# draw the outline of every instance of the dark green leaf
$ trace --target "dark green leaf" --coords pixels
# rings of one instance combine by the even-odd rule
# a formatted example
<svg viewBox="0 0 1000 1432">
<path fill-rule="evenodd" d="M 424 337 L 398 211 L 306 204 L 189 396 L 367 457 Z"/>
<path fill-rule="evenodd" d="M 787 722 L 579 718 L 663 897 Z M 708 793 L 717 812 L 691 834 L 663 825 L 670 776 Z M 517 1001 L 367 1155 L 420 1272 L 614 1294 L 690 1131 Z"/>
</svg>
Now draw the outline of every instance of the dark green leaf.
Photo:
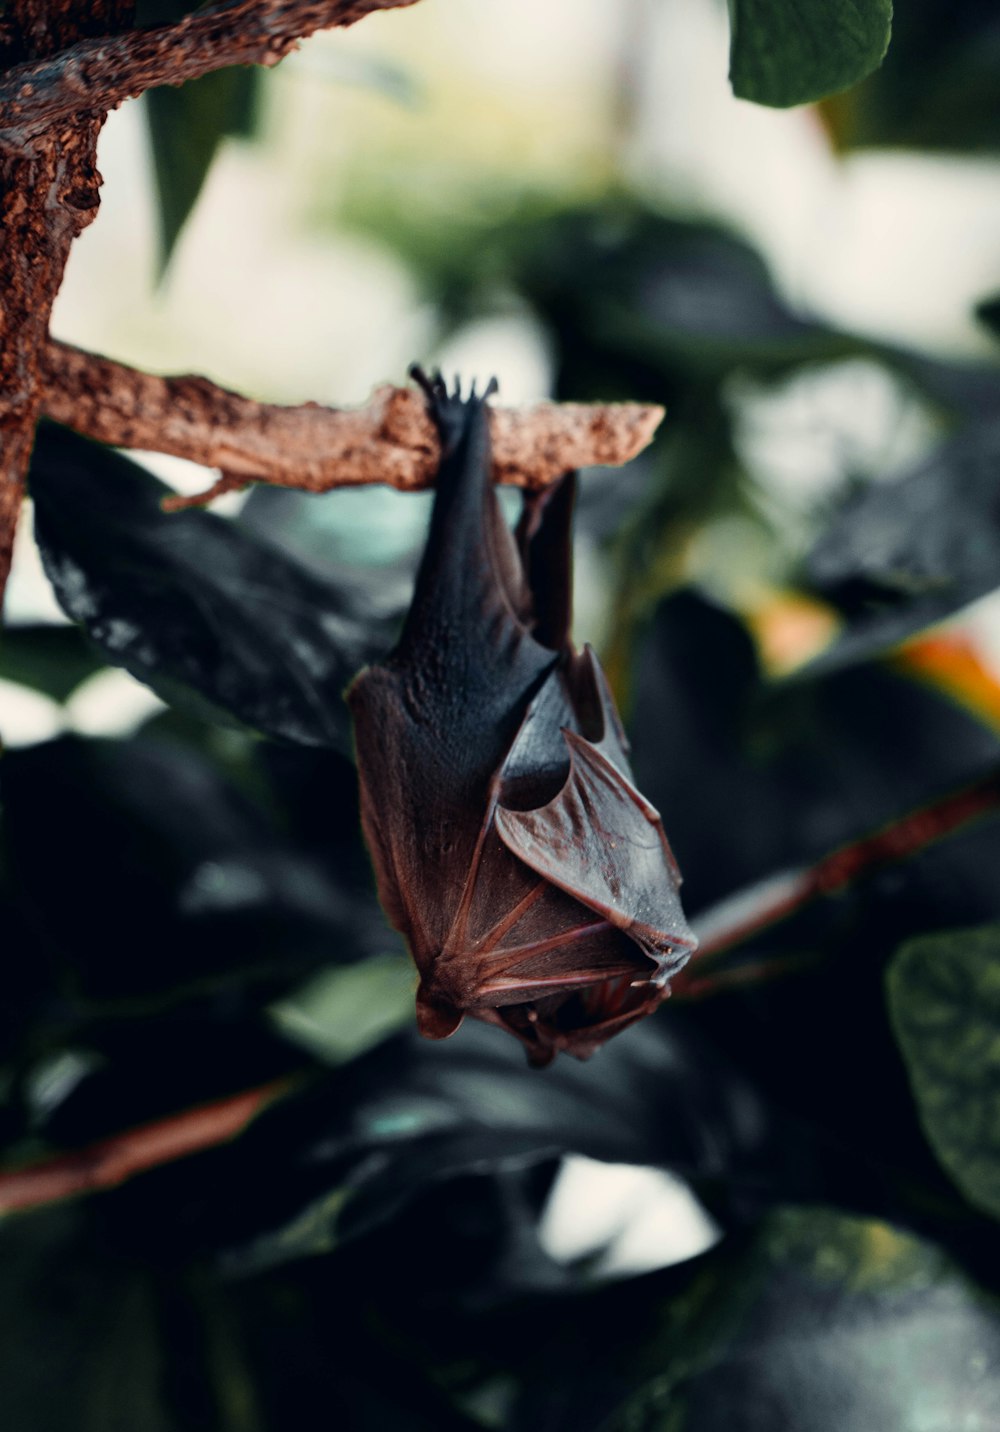
<svg viewBox="0 0 1000 1432">
<path fill-rule="evenodd" d="M 629 1032 L 584 1066 L 565 1059 L 540 1076 L 526 1066 L 520 1049 L 479 1026 L 464 1028 L 444 1045 L 428 1045 L 410 1032 L 331 1072 L 313 1089 L 287 1099 L 261 1116 L 226 1158 L 214 1156 L 201 1166 L 162 1172 L 131 1190 L 123 1216 L 141 1226 L 148 1197 L 185 1202 L 207 1247 L 222 1251 L 225 1266 L 234 1270 L 259 1269 L 378 1236 L 426 1194 L 433 1202 L 450 1180 L 472 1174 L 494 1178 L 504 1169 L 549 1165 L 566 1151 L 610 1161 L 664 1166 L 713 1189 L 743 1190 L 751 1197 L 802 1196 L 843 1184 L 829 1147 L 800 1122 L 776 1122 L 744 1081 L 734 1080 L 722 1049 L 691 1030 L 684 1010 L 673 1011 Z M 261 1169 L 283 1168 L 282 1180 L 262 1178 Z"/>
<path fill-rule="evenodd" d="M 547 217 L 511 234 L 506 261 L 512 276 L 556 333 L 561 368 L 560 381 L 565 397 L 622 391 L 653 396 L 671 406 L 686 390 L 718 379 L 738 365 L 759 366 L 771 373 L 807 359 L 834 358 L 860 349 L 858 341 L 795 313 L 778 293 L 764 261 L 750 245 L 721 227 L 667 217 L 618 195 L 610 202 Z"/>
<path fill-rule="evenodd" d="M 646 1366 L 642 1384 L 614 1414 L 596 1423 L 587 1416 L 586 1393 L 600 1390 L 600 1377 L 586 1378 L 593 1358 L 577 1360 L 582 1380 L 575 1399 L 581 1422 L 571 1415 L 546 1423 L 546 1432 L 601 1426 L 602 1432 L 868 1432 L 881 1429 L 990 1428 L 1000 1397 L 1000 1310 L 934 1247 L 883 1224 L 843 1216 L 821 1209 L 776 1212 L 748 1245 L 721 1249 L 705 1258 L 702 1272 L 661 1315 L 631 1356 L 634 1369 Z"/>
<path fill-rule="evenodd" d="M 923 1126 L 944 1167 L 973 1204 L 1000 1218 L 1000 924 L 920 937 L 902 946 L 887 972 L 887 991 L 894 1028 L 906 1063 Z"/>
<path fill-rule="evenodd" d="M 774 107 L 786 107 L 810 102 L 853 86 L 879 66 L 888 48 L 891 32 L 892 0 L 765 0 L 730 0 L 732 35 L 730 57 L 730 78 L 736 96 Z"/>
<path fill-rule="evenodd" d="M 341 1063 L 369 1050 L 388 1036 L 413 1023 L 416 979 L 412 964 L 402 953 L 376 957 L 343 967 L 325 970 L 271 1008 L 272 1017 L 284 1036 L 328 1063 Z"/>
<path fill-rule="evenodd" d="M 369 951 L 362 912 L 368 892 L 337 887 L 338 871 L 282 848 L 264 816 L 227 783 L 205 758 L 170 743 L 141 739 L 119 742 L 66 739 L 7 753 L 0 765 L 6 848 L 19 899 L 66 972 L 66 980 L 84 999 L 110 1002 L 174 997 L 186 986 L 256 980 L 264 991 L 275 993 L 325 959 L 354 958 Z"/>
<path fill-rule="evenodd" d="M 941 445 L 926 460 L 893 481 L 868 487 L 851 499 L 831 523 L 808 557 L 808 573 L 820 593 L 839 607 L 849 619 L 845 632 L 808 668 L 812 673 L 854 663 L 882 653 L 1000 585 L 1000 510 L 996 498 L 996 475 L 1000 457 L 1000 423 L 995 420 L 974 424 Z"/>
<path fill-rule="evenodd" d="M 4 1385 L 5 1416 L 11 1427 L 31 1432 L 137 1432 L 178 1432 L 193 1425 L 185 1416 L 175 1421 L 164 1398 L 163 1355 L 152 1277 L 147 1271 L 113 1259 L 80 1232 L 81 1219 L 76 1211 L 63 1209 L 26 1222 L 4 1223 L 2 1234 L 4 1278 L 0 1286 L 0 1314 L 6 1333 L 0 1341 L 0 1376 Z"/>
<path fill-rule="evenodd" d="M 1000 111 L 994 102 L 1000 77 L 1000 25 L 995 7 L 983 0 L 920 0 L 919 4 L 898 5 L 893 20 L 893 42 L 883 65 L 856 91 L 829 108 L 827 119 L 840 146 L 907 146 L 920 149 L 996 150 L 1000 143 Z"/>
<path fill-rule="evenodd" d="M 64 702 L 78 685 L 106 665 L 104 658 L 88 644 L 79 628 L 70 625 L 64 626 L 34 624 L 29 626 L 7 627 L 0 635 L 0 678 L 19 683 L 50 696 L 58 702 Z"/>
<path fill-rule="evenodd" d="M 1000 338 L 1000 292 L 980 301 L 976 306 L 975 312 L 978 319 L 989 331 L 995 337 Z"/>
<path fill-rule="evenodd" d="M 251 133 L 259 82 L 258 71 L 247 66 L 216 70 L 180 86 L 165 86 L 147 91 L 144 103 L 153 155 L 158 202 L 160 270 L 166 269 L 180 234 L 198 198 L 222 138 L 229 136 L 246 137 Z"/>
<path fill-rule="evenodd" d="M 811 862 L 977 775 L 997 760 L 1000 750 L 996 736 L 956 704 L 897 673 L 868 664 L 797 683 L 770 684 L 761 676 L 749 632 L 735 616 L 692 592 L 682 590 L 661 603 L 634 655 L 635 686 L 630 731 L 637 780 L 661 813 L 685 878 L 686 906 L 694 912 L 757 879 Z"/>
<path fill-rule="evenodd" d="M 291 741 L 350 750 L 349 720 L 341 692 L 362 664 L 387 643 L 384 626 L 358 596 L 318 579 L 264 541 L 242 531 L 238 525 L 204 512 L 163 513 L 160 502 L 170 491 L 135 463 L 63 430 L 47 427 L 39 433 L 31 473 L 37 535 L 46 569 L 66 614 L 81 623 L 112 664 L 122 665 L 168 700 L 197 700 L 202 711 Z"/>
</svg>

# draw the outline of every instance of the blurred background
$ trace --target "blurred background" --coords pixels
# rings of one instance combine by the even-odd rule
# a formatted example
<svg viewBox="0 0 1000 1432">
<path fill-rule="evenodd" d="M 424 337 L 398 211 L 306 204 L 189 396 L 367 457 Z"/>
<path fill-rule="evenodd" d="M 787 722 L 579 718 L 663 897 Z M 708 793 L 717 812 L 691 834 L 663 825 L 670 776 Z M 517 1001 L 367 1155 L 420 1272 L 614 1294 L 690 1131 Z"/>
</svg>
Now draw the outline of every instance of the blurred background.
<svg viewBox="0 0 1000 1432">
<path fill-rule="evenodd" d="M 226 524 L 161 514 L 156 482 L 59 448 L 41 452 L 9 590 L 0 682 L 5 827 L 0 902 L 18 973 L 1 1019 L 0 1120 L 7 1165 L 89 1146 L 133 1126 L 290 1078 L 245 1137 L 88 1199 L 2 1220 L 8 1256 L 0 1313 L 21 1331 L 0 1354 L 16 1431 L 304 1428 L 317 1399 L 350 1428 L 777 1432 L 991 1432 L 1000 1390 L 998 1175 L 969 1170 L 1000 1118 L 970 1075 L 948 1109 L 967 1134 L 964 1163 L 917 1105 L 883 977 L 902 942 L 998 918 L 996 816 L 725 955 L 709 998 L 680 998 L 586 1064 L 533 1075 L 494 1030 L 465 1028 L 443 1047 L 412 1038 L 413 973 L 375 903 L 359 830 L 342 685 L 391 642 L 420 550 L 431 499 L 374 488 L 316 496 L 259 488 L 213 505 Z M 729 16 L 714 0 L 424 0 L 309 41 L 279 68 L 148 95 L 110 115 L 101 139 L 102 211 L 74 248 L 53 321 L 54 336 L 158 373 L 196 372 L 265 401 L 357 404 L 416 361 L 499 383 L 505 404 L 548 398 L 658 401 L 668 414 L 652 448 L 626 470 L 584 473 L 577 510 L 575 639 L 597 645 L 630 728 L 639 784 L 663 812 L 695 918 L 775 872 L 807 865 L 966 781 L 985 781 L 1000 757 L 1000 526 L 995 495 L 1000 453 L 1000 29 L 988 4 L 916 0 L 900 9 L 889 59 L 867 82 L 818 105 L 779 112 L 734 99 L 727 80 Z M 344 646 L 321 672 L 333 737 L 294 705 L 298 657 L 317 634 L 295 611 L 330 602 Z M 163 455 L 131 456 L 176 491 L 202 491 L 213 475 Z M 995 1021 L 957 1050 L 995 1048 Z"/>
</svg>

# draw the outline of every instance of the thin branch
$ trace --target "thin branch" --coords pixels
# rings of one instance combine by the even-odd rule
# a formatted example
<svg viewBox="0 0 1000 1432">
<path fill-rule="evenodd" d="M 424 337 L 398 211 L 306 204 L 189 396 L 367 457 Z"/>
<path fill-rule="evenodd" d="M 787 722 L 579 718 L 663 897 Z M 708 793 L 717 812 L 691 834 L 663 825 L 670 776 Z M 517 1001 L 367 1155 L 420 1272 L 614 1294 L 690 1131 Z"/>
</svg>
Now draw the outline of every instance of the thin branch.
<svg viewBox="0 0 1000 1432">
<path fill-rule="evenodd" d="M 417 0 L 224 0 L 171 24 L 77 42 L 49 57 L 13 66 L 0 79 L 0 148 L 21 150 L 46 130 L 83 117 L 98 117 L 145 90 L 164 84 L 176 85 L 223 67 L 258 64 L 272 67 L 293 50 L 299 40 L 323 28 L 349 26 L 369 13 L 411 5 Z"/>
<path fill-rule="evenodd" d="M 812 866 L 784 872 L 768 878 L 724 900 L 691 921 L 700 941 L 695 959 L 672 982 L 672 992 L 681 998 L 705 997 L 715 976 L 704 967 L 718 956 L 794 914 L 819 897 L 839 894 L 874 869 L 912 856 L 984 815 L 996 813 L 1000 807 L 1000 771 L 994 771 L 980 780 L 892 821 L 881 829 L 839 849 Z"/>
<path fill-rule="evenodd" d="M 45 1159 L 16 1170 L 0 1172 L 0 1214 L 37 1207 L 89 1192 L 116 1187 L 134 1175 L 229 1141 L 241 1133 L 255 1116 L 290 1089 L 294 1081 L 286 1077 L 117 1134 L 73 1152 Z"/>
<path fill-rule="evenodd" d="M 411 389 L 381 387 L 363 409 L 338 410 L 311 403 L 291 408 L 258 403 L 195 376 L 157 377 L 53 341 L 43 355 L 44 413 L 85 435 L 112 445 L 170 453 L 222 470 L 223 477 L 207 494 L 174 502 L 175 507 L 190 505 L 256 480 L 316 492 L 349 485 L 383 483 L 405 491 L 431 487 L 439 458 L 439 441 L 422 396 Z M 591 405 L 547 403 L 524 409 L 493 409 L 491 416 L 496 481 L 538 489 L 578 466 L 623 464 L 646 446 L 663 416 L 661 407 L 636 404 Z"/>
</svg>

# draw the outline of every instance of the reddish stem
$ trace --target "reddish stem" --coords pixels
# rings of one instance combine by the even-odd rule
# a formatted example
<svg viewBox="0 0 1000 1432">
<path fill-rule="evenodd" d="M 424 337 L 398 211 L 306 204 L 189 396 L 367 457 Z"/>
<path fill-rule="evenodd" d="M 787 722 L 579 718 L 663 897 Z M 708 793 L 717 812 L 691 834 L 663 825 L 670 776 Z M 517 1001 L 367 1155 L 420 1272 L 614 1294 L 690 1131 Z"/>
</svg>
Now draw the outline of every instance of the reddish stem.
<svg viewBox="0 0 1000 1432">
<path fill-rule="evenodd" d="M 84 1193 L 116 1187 L 134 1175 L 218 1145 L 237 1136 L 262 1109 L 292 1087 L 292 1079 L 283 1078 L 114 1135 L 83 1148 L 0 1174 L 0 1214 L 35 1207 Z"/>
<path fill-rule="evenodd" d="M 875 868 L 909 857 L 981 816 L 1000 808 L 1000 772 L 993 772 L 980 780 L 903 816 L 875 832 L 842 847 L 812 866 L 779 873 L 711 907 L 692 922 L 700 941 L 695 960 L 672 981 L 672 993 L 681 998 L 700 998 L 710 992 L 709 984 L 732 984 L 731 972 L 708 975 L 704 963 L 797 912 L 816 898 L 838 893 Z M 759 979 L 772 976 L 781 962 L 767 961 L 746 969 L 759 971 Z"/>
</svg>

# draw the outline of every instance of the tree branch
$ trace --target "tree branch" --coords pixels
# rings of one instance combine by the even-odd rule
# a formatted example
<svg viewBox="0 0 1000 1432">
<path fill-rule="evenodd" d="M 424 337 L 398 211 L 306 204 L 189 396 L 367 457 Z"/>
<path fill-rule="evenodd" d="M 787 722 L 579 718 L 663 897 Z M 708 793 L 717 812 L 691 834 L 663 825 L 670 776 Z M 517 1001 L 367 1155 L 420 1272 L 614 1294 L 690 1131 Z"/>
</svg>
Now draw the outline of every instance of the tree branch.
<svg viewBox="0 0 1000 1432">
<path fill-rule="evenodd" d="M 313 403 L 286 407 L 257 403 L 196 376 L 157 377 L 53 341 L 42 356 L 43 412 L 89 437 L 117 446 L 165 452 L 223 470 L 223 477 L 207 494 L 170 503 L 173 508 L 196 504 L 254 480 L 316 492 L 340 486 L 383 483 L 404 491 L 431 487 L 439 458 L 439 440 L 422 395 L 411 389 L 382 387 L 364 408 L 340 411 Z M 636 404 L 595 405 L 546 403 L 525 409 L 493 409 L 491 416 L 496 481 L 538 489 L 578 466 L 623 464 L 647 445 L 663 415 L 661 407 Z"/>
<path fill-rule="evenodd" d="M 102 115 L 145 90 L 164 84 L 179 84 L 216 69 L 236 65 L 276 65 L 298 42 L 321 28 L 349 26 L 370 12 L 412 5 L 417 0 L 221 0 L 215 5 L 187 16 L 173 24 L 80 41 L 46 58 L 14 65 L 0 79 L 0 148 L 21 151 L 54 125 Z"/>
<path fill-rule="evenodd" d="M 40 402 L 39 358 L 47 341 L 49 318 L 72 242 L 98 211 L 100 179 L 96 164 L 96 143 L 104 115 L 97 114 L 36 138 L 17 153 L 0 151 L 0 450 L 0 607 L 3 599 Z M 12 56 L 41 56 L 96 28 L 109 28 L 126 20 L 131 0 L 91 0 L 86 17 L 80 18 L 68 0 L 12 0 L 5 14 L 5 42 Z"/>
<path fill-rule="evenodd" d="M 750 967 L 759 974 L 741 975 L 739 971 L 716 970 L 714 962 L 728 951 L 788 918 L 818 898 L 839 894 L 874 869 L 908 858 L 984 816 L 1000 811 L 1000 770 L 993 770 L 976 782 L 906 814 L 877 831 L 841 847 L 812 866 L 789 870 L 765 879 L 703 911 L 691 921 L 700 941 L 696 956 L 672 982 L 671 993 L 682 999 L 702 998 L 727 985 L 750 982 L 788 969 L 787 960 L 765 961 Z"/>
<path fill-rule="evenodd" d="M 116 1187 L 134 1175 L 229 1141 L 241 1133 L 254 1117 L 293 1086 L 293 1079 L 283 1078 L 120 1133 L 80 1149 L 44 1159 L 19 1169 L 0 1171 L 0 1214 L 44 1205 L 81 1194 Z"/>
</svg>

